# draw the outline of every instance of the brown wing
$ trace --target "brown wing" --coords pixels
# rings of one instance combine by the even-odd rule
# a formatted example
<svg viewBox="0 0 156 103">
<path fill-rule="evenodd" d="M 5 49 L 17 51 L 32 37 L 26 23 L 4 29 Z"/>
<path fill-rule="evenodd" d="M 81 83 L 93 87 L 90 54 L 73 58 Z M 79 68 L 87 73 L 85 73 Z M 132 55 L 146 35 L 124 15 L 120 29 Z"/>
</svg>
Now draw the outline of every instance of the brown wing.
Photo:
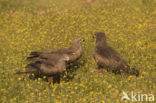
<svg viewBox="0 0 156 103">
<path fill-rule="evenodd" d="M 62 73 L 65 69 L 65 62 L 64 61 L 60 61 L 50 60 L 49 58 L 49 60 L 41 64 L 40 71 L 42 73 L 46 75 L 51 75 L 59 73 Z"/>
<path fill-rule="evenodd" d="M 95 59 L 99 66 L 100 65 L 104 67 L 111 68 L 116 68 L 120 67 L 125 66 L 127 65 L 126 61 L 122 58 L 120 54 L 112 48 L 111 47 L 107 47 L 105 48 L 96 48 L 93 54 L 93 55 Z"/>
<path fill-rule="evenodd" d="M 55 51 L 41 52 L 31 52 L 30 56 L 31 54 L 31 57 L 28 57 L 27 60 L 30 61 L 40 61 L 46 59 L 61 58 L 59 57 L 63 55 L 63 50 L 53 50 Z"/>
</svg>

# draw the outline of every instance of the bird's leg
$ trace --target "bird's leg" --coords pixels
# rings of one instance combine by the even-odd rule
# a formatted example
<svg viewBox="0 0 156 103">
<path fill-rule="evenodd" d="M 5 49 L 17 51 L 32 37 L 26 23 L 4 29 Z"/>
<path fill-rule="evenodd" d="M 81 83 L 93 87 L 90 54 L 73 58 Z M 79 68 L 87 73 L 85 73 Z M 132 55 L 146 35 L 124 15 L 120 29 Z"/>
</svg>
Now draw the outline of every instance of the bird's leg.
<svg viewBox="0 0 156 103">
<path fill-rule="evenodd" d="M 49 80 L 48 81 L 51 85 L 53 88 L 53 77 L 51 76 L 46 78 Z"/>
<path fill-rule="evenodd" d="M 55 76 L 54 74 L 54 81 L 55 79 L 54 83 L 60 83 L 60 74 L 56 74 Z"/>
<path fill-rule="evenodd" d="M 70 63 L 66 63 L 66 68 L 65 75 L 71 74 L 70 73 L 71 66 Z"/>
</svg>

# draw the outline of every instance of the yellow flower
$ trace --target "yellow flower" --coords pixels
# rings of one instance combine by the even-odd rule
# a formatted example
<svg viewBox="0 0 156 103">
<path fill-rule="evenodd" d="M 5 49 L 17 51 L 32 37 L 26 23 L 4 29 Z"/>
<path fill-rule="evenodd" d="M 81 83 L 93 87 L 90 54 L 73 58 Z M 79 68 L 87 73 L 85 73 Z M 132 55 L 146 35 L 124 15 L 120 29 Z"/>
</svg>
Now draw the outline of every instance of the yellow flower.
<svg viewBox="0 0 156 103">
<path fill-rule="evenodd" d="M 19 77 L 18 80 L 19 80 L 23 79 Z"/>
<path fill-rule="evenodd" d="M 112 86 L 113 85 L 109 85 L 108 88 L 111 88 Z"/>
</svg>

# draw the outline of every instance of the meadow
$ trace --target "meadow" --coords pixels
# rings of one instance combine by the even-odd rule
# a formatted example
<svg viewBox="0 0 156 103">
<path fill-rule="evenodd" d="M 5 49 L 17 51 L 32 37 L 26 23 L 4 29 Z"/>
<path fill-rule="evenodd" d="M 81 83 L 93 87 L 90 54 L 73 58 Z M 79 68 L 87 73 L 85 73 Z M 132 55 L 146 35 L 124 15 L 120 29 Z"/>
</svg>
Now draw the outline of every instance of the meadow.
<svg viewBox="0 0 156 103">
<path fill-rule="evenodd" d="M 86 3 L 85 0 L 0 0 L 0 103 L 130 103 L 133 101 L 125 100 L 121 100 L 124 90 L 129 96 L 133 90 L 134 93 L 151 94 L 156 95 L 156 68 L 155 57 L 156 49 L 154 44 L 156 36 L 156 0 L 96 0 L 92 3 Z M 82 38 L 86 41 L 81 45 L 84 51 L 82 57 L 78 60 L 76 64 L 72 64 L 75 71 L 69 74 L 72 79 L 68 80 L 67 75 L 62 76 L 60 84 L 56 83 L 52 88 L 44 78 L 30 79 L 34 74 L 15 75 L 14 73 L 19 70 L 24 70 L 28 62 L 25 61 L 31 51 L 41 51 L 52 50 L 58 48 L 69 48 L 71 41 L 77 38 Z M 92 37 L 94 33 L 100 31 L 105 32 L 108 39 L 108 44 L 117 50 L 128 62 L 130 66 L 140 71 L 140 77 L 121 75 L 116 75 L 110 72 L 104 71 L 104 73 L 94 74 L 93 71 L 98 67 L 92 56 L 95 44 L 95 40 Z M 136 103 L 143 103 L 140 101 Z"/>
</svg>

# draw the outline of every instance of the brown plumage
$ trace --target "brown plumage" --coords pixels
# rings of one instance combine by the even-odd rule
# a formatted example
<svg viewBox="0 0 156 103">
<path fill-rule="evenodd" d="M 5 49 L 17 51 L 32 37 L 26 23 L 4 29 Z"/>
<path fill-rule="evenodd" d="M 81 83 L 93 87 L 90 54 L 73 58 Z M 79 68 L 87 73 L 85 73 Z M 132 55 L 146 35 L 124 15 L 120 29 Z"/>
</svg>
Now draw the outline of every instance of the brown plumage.
<svg viewBox="0 0 156 103">
<path fill-rule="evenodd" d="M 70 44 L 72 45 L 68 48 L 55 50 L 44 52 L 31 52 L 31 57 L 28 57 L 27 60 L 29 61 L 33 61 L 40 60 L 46 58 L 50 58 L 48 59 L 55 57 L 53 56 L 58 55 L 67 54 L 69 57 L 69 61 L 67 62 L 72 62 L 76 60 L 81 57 L 82 53 L 81 42 L 85 40 L 80 39 L 76 39 Z"/>
<path fill-rule="evenodd" d="M 139 76 L 139 71 L 137 70 L 132 69 L 134 68 L 130 68 L 125 59 L 123 59 L 123 57 L 115 50 L 111 47 L 107 45 L 106 38 L 105 34 L 101 32 L 97 32 L 99 33 L 95 33 L 96 39 L 96 44 L 95 49 L 93 53 L 93 56 L 99 67 L 100 68 L 104 68 L 108 70 L 108 71 L 112 71 L 116 73 L 126 73 L 126 74 Z"/>
<path fill-rule="evenodd" d="M 53 77 L 57 75 L 58 76 L 65 71 L 66 65 L 65 67 L 65 62 L 69 60 L 69 56 L 65 54 L 64 54 L 61 56 L 55 55 L 55 57 L 49 59 L 49 58 L 42 59 L 38 60 L 33 63 L 28 64 L 26 67 L 27 69 L 25 71 L 21 71 L 17 72 L 17 74 L 30 73 L 37 73 L 43 76 L 47 76 L 48 81 L 52 83 L 53 81 Z"/>
<path fill-rule="evenodd" d="M 57 75 L 58 76 L 57 78 L 61 77 L 58 75 L 65 71 L 65 69 L 67 65 L 67 63 L 73 62 L 79 58 L 80 58 L 82 54 L 81 41 L 84 41 L 81 39 L 75 39 L 72 43 L 70 47 L 65 49 L 61 49 L 55 50 L 44 52 L 31 52 L 30 54 L 31 56 L 26 59 L 29 61 L 33 61 L 34 63 L 29 64 L 25 67 L 28 68 L 26 71 L 21 71 L 17 72 L 17 74 L 28 73 L 39 73 L 39 74 L 47 76 L 48 81 L 51 82 L 53 81 L 53 77 Z"/>
</svg>

